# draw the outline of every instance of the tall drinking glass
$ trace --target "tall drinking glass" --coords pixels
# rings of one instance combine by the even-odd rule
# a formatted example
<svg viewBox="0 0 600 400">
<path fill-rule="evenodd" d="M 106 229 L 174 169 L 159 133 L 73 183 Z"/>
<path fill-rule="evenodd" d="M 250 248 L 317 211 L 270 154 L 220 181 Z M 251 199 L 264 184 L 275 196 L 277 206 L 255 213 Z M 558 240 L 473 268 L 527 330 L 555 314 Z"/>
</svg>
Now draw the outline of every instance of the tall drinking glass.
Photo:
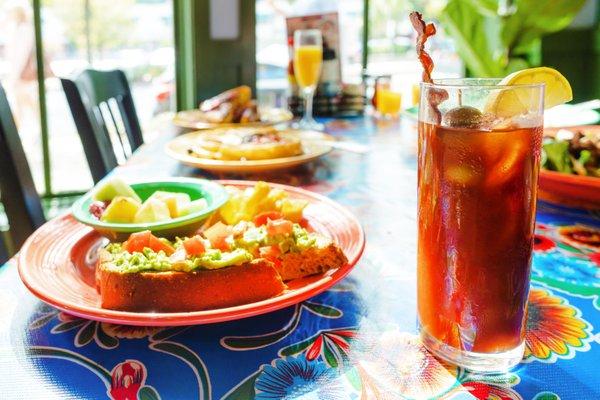
<svg viewBox="0 0 600 400">
<path fill-rule="evenodd" d="M 294 73 L 304 101 L 304 115 L 299 123 L 299 127 L 305 129 L 316 129 L 320 128 L 320 124 L 315 121 L 312 115 L 314 93 L 319 81 L 321 70 L 323 54 L 322 45 L 322 35 L 320 30 L 313 29 L 307 30 L 296 30 L 294 33 Z"/>
<path fill-rule="evenodd" d="M 542 139 L 544 86 L 540 84 L 509 86 L 497 86 L 498 80 L 478 79 L 461 79 L 422 83 L 419 114 L 418 195 L 418 314 L 422 340 L 426 347 L 439 358 L 474 371 L 486 372 L 507 370 L 518 363 L 523 355 L 532 250 L 534 235 L 537 183 Z"/>
</svg>

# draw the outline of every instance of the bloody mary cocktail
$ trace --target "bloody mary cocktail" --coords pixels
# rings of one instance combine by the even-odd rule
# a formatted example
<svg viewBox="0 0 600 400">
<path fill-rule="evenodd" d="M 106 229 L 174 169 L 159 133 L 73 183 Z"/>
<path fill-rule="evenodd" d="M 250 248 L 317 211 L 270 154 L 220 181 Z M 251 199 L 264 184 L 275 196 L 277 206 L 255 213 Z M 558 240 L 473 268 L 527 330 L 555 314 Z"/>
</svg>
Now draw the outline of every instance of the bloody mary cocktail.
<svg viewBox="0 0 600 400">
<path fill-rule="evenodd" d="M 419 121 L 418 232 L 418 304 L 419 320 L 426 345 L 451 353 L 444 358 L 464 357 L 460 364 L 476 369 L 502 369 L 521 360 L 524 338 L 535 215 L 535 206 L 542 133 L 541 118 L 532 118 L 497 129 L 486 129 L 465 123 L 470 127 L 449 126 L 431 121 Z M 488 363 L 477 360 L 477 354 L 506 355 L 510 360 Z M 469 366 L 469 358 L 477 364 Z"/>
<path fill-rule="evenodd" d="M 572 90 L 566 78 L 556 70 L 545 67 L 531 68 L 511 73 L 503 79 L 461 79 L 434 81 L 432 77 L 434 62 L 425 49 L 425 42 L 436 33 L 435 25 L 424 21 L 420 12 L 411 12 L 410 20 L 417 34 L 416 46 L 417 56 L 423 67 L 419 109 L 418 202 L 418 313 L 423 344 L 436 356 L 470 370 L 485 372 L 505 370 L 517 364 L 523 356 L 534 230 L 536 197 L 543 125 L 543 109 L 572 100 Z"/>
</svg>

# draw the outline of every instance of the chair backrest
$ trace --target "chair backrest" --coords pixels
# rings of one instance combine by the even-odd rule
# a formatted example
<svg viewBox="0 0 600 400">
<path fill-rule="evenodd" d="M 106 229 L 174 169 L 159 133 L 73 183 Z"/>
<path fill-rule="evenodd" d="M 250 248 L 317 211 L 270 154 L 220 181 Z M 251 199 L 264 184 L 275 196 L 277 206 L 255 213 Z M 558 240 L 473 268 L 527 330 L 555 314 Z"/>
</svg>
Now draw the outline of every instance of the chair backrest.
<svg viewBox="0 0 600 400">
<path fill-rule="evenodd" d="M 39 195 L 36 190 L 28 164 L 4 89 L 0 86 L 0 198 L 6 212 L 9 224 L 9 232 L 15 249 L 19 248 L 31 233 L 45 222 L 45 219 Z"/>
<path fill-rule="evenodd" d="M 109 172 L 118 165 L 119 160 L 124 160 L 143 143 L 143 138 L 129 85 L 124 73 L 119 70 L 107 71 L 85 70 L 74 80 L 62 78 L 61 82 L 86 154 L 94 182 L 98 182 Z"/>
<path fill-rule="evenodd" d="M 3 237 L 3 235 L 1 231 L 0 234 L 0 267 L 6 263 L 8 261 L 9 257 L 8 248 Z"/>
</svg>

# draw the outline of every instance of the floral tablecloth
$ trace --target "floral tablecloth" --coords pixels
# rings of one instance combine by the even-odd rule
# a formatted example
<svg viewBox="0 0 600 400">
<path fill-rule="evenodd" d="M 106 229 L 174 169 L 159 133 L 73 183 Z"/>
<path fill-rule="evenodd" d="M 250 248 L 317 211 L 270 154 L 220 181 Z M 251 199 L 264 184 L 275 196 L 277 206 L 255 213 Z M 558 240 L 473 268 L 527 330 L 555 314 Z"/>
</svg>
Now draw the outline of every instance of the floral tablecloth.
<svg viewBox="0 0 600 400">
<path fill-rule="evenodd" d="M 590 213 L 539 203 L 525 358 L 520 366 L 508 374 L 483 376 L 438 362 L 423 349 L 416 334 L 415 280 L 416 210 L 415 131 L 410 122 L 377 122 L 367 118 L 327 121 L 330 133 L 368 145 L 371 151 L 361 154 L 335 151 L 322 160 L 295 171 L 275 175 L 251 177 L 298 185 L 323 193 L 349 207 L 363 221 L 368 243 L 364 256 L 350 276 L 332 289 L 293 307 L 249 319 L 204 326 L 160 328 L 122 326 L 76 318 L 45 305 L 32 296 L 20 282 L 14 261 L 0 268 L 0 398 L 87 399 L 271 399 L 292 398 L 315 399 L 409 399 L 432 398 L 457 399 L 600 399 L 600 249 L 586 243 L 586 237 L 600 233 L 600 219 Z M 166 134 L 152 144 L 144 146 L 128 164 L 115 172 L 126 177 L 147 178 L 169 175 L 204 175 L 199 171 L 178 165 L 161 154 L 163 144 L 171 136 Z"/>
</svg>

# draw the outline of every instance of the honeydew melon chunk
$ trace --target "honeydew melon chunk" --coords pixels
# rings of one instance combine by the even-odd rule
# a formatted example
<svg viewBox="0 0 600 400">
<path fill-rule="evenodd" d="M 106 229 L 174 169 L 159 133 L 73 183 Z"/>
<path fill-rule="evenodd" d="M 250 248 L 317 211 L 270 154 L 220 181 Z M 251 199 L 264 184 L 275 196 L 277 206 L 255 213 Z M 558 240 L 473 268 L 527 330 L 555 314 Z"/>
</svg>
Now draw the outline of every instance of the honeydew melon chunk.
<svg viewBox="0 0 600 400">
<path fill-rule="evenodd" d="M 102 181 L 97 185 L 92 194 L 92 199 L 96 201 L 111 201 L 118 196 L 129 197 L 139 202 L 141 202 L 140 198 L 130 186 L 122 179 L 117 177 L 113 177 Z"/>
<path fill-rule="evenodd" d="M 169 209 L 166 204 L 162 201 L 157 199 L 153 199 L 149 198 L 144 202 L 135 215 L 133 222 L 136 223 L 151 223 L 165 221 L 171 219 Z"/>
<path fill-rule="evenodd" d="M 200 199 L 195 200 L 188 203 L 185 207 L 180 210 L 180 212 L 179 216 L 183 216 L 198 212 L 203 210 L 207 208 L 208 206 L 207 202 L 204 198 L 200 198 Z"/>
<path fill-rule="evenodd" d="M 187 193 L 177 192 L 156 191 L 147 199 L 156 199 L 161 201 L 165 203 L 169 210 L 170 216 L 172 218 L 178 218 L 181 214 L 181 210 L 188 206 L 191 201 L 190 197 Z"/>
<path fill-rule="evenodd" d="M 131 197 L 119 196 L 114 197 L 101 216 L 101 221 L 113 223 L 129 223 L 133 222 L 136 215 L 142 204 L 137 200 Z"/>
</svg>

